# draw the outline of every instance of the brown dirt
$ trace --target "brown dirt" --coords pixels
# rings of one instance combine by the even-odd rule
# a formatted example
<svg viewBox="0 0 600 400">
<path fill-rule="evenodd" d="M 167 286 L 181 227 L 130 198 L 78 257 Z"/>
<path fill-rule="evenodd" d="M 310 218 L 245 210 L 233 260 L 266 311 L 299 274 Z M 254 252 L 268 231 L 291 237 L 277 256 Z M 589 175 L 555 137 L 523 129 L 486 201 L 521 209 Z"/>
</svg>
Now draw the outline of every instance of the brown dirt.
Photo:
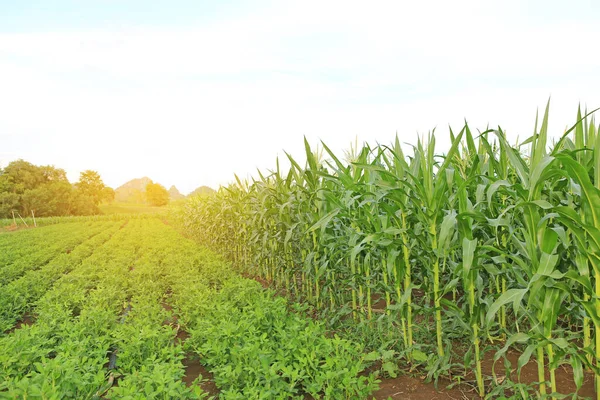
<svg viewBox="0 0 600 400">
<path fill-rule="evenodd" d="M 175 338 L 176 343 L 183 344 L 190 336 L 186 331 L 180 330 L 179 330 L 176 336 L 176 340 Z"/>
<path fill-rule="evenodd" d="M 385 297 L 377 294 L 373 294 L 371 297 L 371 306 L 373 310 L 386 310 L 387 306 Z M 394 303 L 392 300 L 392 304 Z"/>
<path fill-rule="evenodd" d="M 511 368 L 510 375 L 513 381 L 517 381 L 522 383 L 531 384 L 538 381 L 537 363 L 534 355 L 527 364 L 522 367 L 519 379 L 516 371 L 518 359 L 521 354 L 517 351 L 513 350 L 509 350 L 505 356 L 511 363 Z M 561 365 L 556 369 L 555 374 L 557 385 L 557 391 L 564 394 L 573 393 L 577 390 L 573 377 L 573 372 L 571 367 L 567 365 Z M 494 363 L 492 353 L 487 353 L 482 361 L 482 371 L 485 376 L 492 376 L 492 367 L 493 368 L 498 380 L 506 378 L 506 372 L 502 358 Z M 596 397 L 594 386 L 594 376 L 592 372 L 586 371 L 584 374 L 584 381 L 581 389 L 579 390 L 578 395 L 585 397 Z M 550 371 L 546 370 L 545 380 L 550 380 L 549 372 Z"/>
<path fill-rule="evenodd" d="M 20 228 L 15 224 L 14 223 L 10 225 L 3 228 L 3 230 L 10 232 L 12 232 L 17 230 Z"/>
<path fill-rule="evenodd" d="M 163 321 L 163 325 L 168 325 L 177 326 L 178 320 L 178 316 L 174 313 L 172 312 L 173 308 L 167 303 L 162 301 L 161 305 L 163 308 L 165 310 L 171 314 L 168 318 Z"/>
<path fill-rule="evenodd" d="M 220 392 L 215 383 L 213 375 L 200 363 L 199 359 L 191 354 L 186 354 L 186 356 L 182 362 L 185 369 L 183 380 L 188 387 L 193 385 L 195 380 L 200 376 L 202 377 L 202 381 L 199 383 L 202 390 L 212 396 L 217 396 Z M 175 343 L 181 345 L 190 337 L 189 333 L 179 328 L 179 325 L 176 325 L 179 317 L 174 313 L 172 313 L 170 320 L 164 321 L 163 324 L 171 324 L 177 326 L 177 332 L 175 339 Z M 160 303 L 164 309 L 170 312 L 173 312 L 173 307 L 169 304 L 165 302 Z"/>
<path fill-rule="evenodd" d="M 212 396 L 217 396 L 220 392 L 214 381 L 214 377 L 200 362 L 199 358 L 188 353 L 182 362 L 185 369 L 185 373 L 183 379 L 184 382 L 188 387 L 193 385 L 195 380 L 200 376 L 202 380 L 199 385 L 202 389 L 205 392 Z M 176 343 L 183 344 L 190 336 L 186 331 L 179 330 L 176 337 Z"/>
<path fill-rule="evenodd" d="M 382 400 L 390 398 L 395 399 L 421 400 L 432 399 L 480 399 L 475 389 L 475 377 L 473 370 L 464 378 L 473 385 L 465 384 L 459 385 L 448 389 L 449 381 L 440 380 L 437 391 L 433 383 L 425 383 L 423 378 L 419 378 L 408 376 L 400 376 L 396 378 L 382 379 L 379 390 L 374 393 L 375 399 Z M 522 368 L 520 378 L 517 377 L 516 368 L 520 353 L 511 349 L 506 356 L 511 363 L 511 380 L 531 385 L 538 381 L 536 360 L 532 359 Z M 498 382 L 506 378 L 506 373 L 503 360 L 493 361 L 493 352 L 488 352 L 482 362 L 482 371 L 485 377 L 486 387 L 490 385 L 493 378 L 492 370 L 493 366 Z M 573 372 L 570 366 L 563 365 L 558 367 L 555 372 L 558 393 L 567 394 L 576 393 L 576 386 L 573 380 Z M 584 384 L 577 394 L 583 397 L 596 398 L 594 387 L 594 374 L 586 370 L 584 374 Z M 546 370 L 546 379 L 549 380 L 549 372 Z M 507 397 L 512 394 L 506 393 Z"/>
<path fill-rule="evenodd" d="M 382 379 L 379 390 L 374 393 L 374 398 L 378 400 L 395 399 L 420 400 L 451 399 L 480 399 L 474 387 L 467 384 L 463 384 L 448 389 L 449 382 L 440 380 L 437 391 L 433 383 L 425 383 L 423 378 L 419 378 L 408 376 L 400 376 L 396 378 Z M 516 351 L 508 351 L 507 356 L 512 365 L 511 374 L 512 379 L 522 383 L 531 384 L 538 381 L 537 374 L 537 363 L 533 359 L 522 368 L 519 380 L 515 371 L 520 353 Z M 564 394 L 574 393 L 576 389 L 571 366 L 561 366 L 556 369 L 557 392 Z M 583 397 L 595 398 L 594 381 L 594 375 L 590 372 L 584 372 L 584 384 L 577 394 Z M 486 378 L 486 386 L 489 386 L 494 364 L 492 353 L 488 353 L 482 363 L 483 374 Z M 494 371 L 498 380 L 505 379 L 506 375 L 503 360 L 499 359 L 495 364 Z M 466 376 L 466 380 L 472 380 L 473 386 L 475 378 L 473 371 Z M 546 379 L 549 379 L 549 374 L 546 370 Z M 510 392 L 505 394 L 510 397 Z"/>
<path fill-rule="evenodd" d="M 35 321 L 35 317 L 27 312 L 26 312 L 13 328 L 9 329 L 6 333 L 6 334 L 10 334 L 24 326 L 31 326 Z"/>
<path fill-rule="evenodd" d="M 220 392 L 215 383 L 213 375 L 200 363 L 197 357 L 186 357 L 183 361 L 185 369 L 185 374 L 183 380 L 187 386 L 192 386 L 195 379 L 201 376 L 202 380 L 200 384 L 201 388 L 210 395 L 216 396 Z"/>
<path fill-rule="evenodd" d="M 441 391 L 437 391 L 433 383 L 426 383 L 421 379 L 408 376 L 400 376 L 396 378 L 383 379 L 379 385 L 380 389 L 373 394 L 375 399 L 380 400 L 393 399 L 416 400 L 442 400 L 449 399 L 453 400 L 466 399 L 474 399 L 479 398 L 468 386 L 445 389 L 444 384 L 440 382 L 438 386 Z"/>
<path fill-rule="evenodd" d="M 245 276 L 246 278 L 255 280 L 256 281 L 260 283 L 262 287 L 266 289 L 271 287 L 271 283 L 267 280 L 260 277 L 253 277 Z"/>
</svg>

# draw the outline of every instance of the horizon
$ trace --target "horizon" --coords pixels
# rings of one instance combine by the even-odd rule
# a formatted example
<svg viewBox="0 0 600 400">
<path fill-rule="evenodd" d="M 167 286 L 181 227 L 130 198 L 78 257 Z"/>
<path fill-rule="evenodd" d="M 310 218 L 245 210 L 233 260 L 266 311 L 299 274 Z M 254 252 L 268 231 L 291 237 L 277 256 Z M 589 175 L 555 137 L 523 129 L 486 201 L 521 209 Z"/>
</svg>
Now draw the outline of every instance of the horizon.
<svg viewBox="0 0 600 400">
<path fill-rule="evenodd" d="M 206 187 L 210 188 L 214 190 L 218 190 L 220 188 L 213 188 L 209 186 L 205 185 L 201 185 L 188 192 L 185 192 L 181 190 L 175 185 L 170 185 L 164 184 L 161 182 L 154 181 L 151 177 L 147 176 L 143 176 L 141 177 L 137 177 L 130 179 L 123 183 L 115 187 L 108 186 L 110 187 L 115 190 L 116 190 L 129 183 L 133 181 L 138 180 L 148 179 L 152 181 L 152 182 L 156 184 L 157 183 L 161 185 L 166 189 L 169 190 L 173 187 L 174 187 L 178 190 L 181 195 L 187 196 L 193 192 L 193 191 L 202 187 Z"/>
<path fill-rule="evenodd" d="M 465 118 L 473 130 L 501 125 L 512 142 L 532 135 L 536 109 L 542 111 L 551 96 L 550 137 L 557 138 L 574 119 L 577 105 L 598 107 L 600 55 L 589 48 L 588 39 L 600 36 L 600 6 L 587 0 L 574 3 L 509 1 L 498 4 L 428 2 L 408 5 L 385 2 L 365 7 L 358 3 L 288 3 L 235 1 L 226 5 L 187 1 L 174 3 L 132 1 L 128 3 L 60 0 L 47 7 L 44 2 L 3 4 L 0 19 L 0 109 L 0 167 L 16 159 L 63 168 L 72 182 L 84 169 L 98 171 L 107 185 L 115 188 L 136 177 L 146 177 L 187 194 L 199 186 L 219 187 L 234 181 L 234 173 L 244 179 L 275 167 L 276 158 L 285 163 L 285 152 L 303 160 L 303 136 L 314 146 L 322 140 L 335 151 L 348 149 L 351 142 L 390 143 L 397 132 L 402 142 L 414 144 L 417 137 L 435 128 L 439 132 L 460 128 Z M 440 140 L 439 149 L 448 144 Z"/>
</svg>

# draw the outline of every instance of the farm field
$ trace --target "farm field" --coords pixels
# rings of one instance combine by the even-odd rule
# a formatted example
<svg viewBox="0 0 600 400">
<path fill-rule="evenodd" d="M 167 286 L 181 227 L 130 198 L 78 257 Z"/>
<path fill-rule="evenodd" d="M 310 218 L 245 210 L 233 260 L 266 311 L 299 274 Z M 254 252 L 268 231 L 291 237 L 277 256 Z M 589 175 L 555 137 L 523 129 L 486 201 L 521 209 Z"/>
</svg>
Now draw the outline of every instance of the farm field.
<svg viewBox="0 0 600 400">
<path fill-rule="evenodd" d="M 99 207 L 101 214 L 95 216 L 41 217 L 32 218 L 31 216 L 20 217 L 16 215 L 15 219 L 9 218 L 4 218 L 0 219 L 0 232 L 6 231 L 10 231 L 37 226 L 45 226 L 59 223 L 85 221 L 90 221 L 94 218 L 97 220 L 104 220 L 107 218 L 119 218 L 124 214 L 154 214 L 158 217 L 163 214 L 167 213 L 169 207 L 158 207 L 142 204 L 113 202 L 109 204 L 100 204 Z"/>
<path fill-rule="evenodd" d="M 510 144 L 501 128 L 474 133 L 467 124 L 459 131 L 450 131 L 443 154 L 436 149 L 437 132 L 420 139 L 407 154 L 398 138 L 390 145 L 353 147 L 341 157 L 321 142 L 317 151 L 305 139 L 306 163 L 288 155 L 290 170 L 276 167 L 249 181 L 240 180 L 212 196 L 188 200 L 173 217 L 192 238 L 232 261 L 238 269 L 293 299 L 312 306 L 316 318 L 341 335 L 363 344 L 382 377 L 417 376 L 448 389 L 438 398 L 600 398 L 600 163 L 600 134 L 595 122 L 579 110 L 574 124 L 550 144 L 547 109 L 536 122 L 532 136 L 517 144 Z M 418 398 L 419 384 L 411 396 L 402 388 L 391 394 L 404 398 Z"/>
<path fill-rule="evenodd" d="M 271 399 L 521 399 L 600 398 L 600 150 L 600 133 L 594 122 L 578 112 L 576 124 L 550 146 L 547 137 L 548 108 L 532 136 L 523 143 L 511 146 L 500 128 L 474 134 L 466 124 L 459 132 L 450 132 L 448 152 L 437 154 L 434 134 L 420 140 L 407 157 L 398 139 L 390 146 L 352 148 L 342 159 L 322 143 L 323 152 L 314 151 L 305 140 L 306 162 L 303 166 L 289 155 L 290 171 L 277 168 L 250 182 L 239 180 L 211 195 L 190 198 L 160 213 L 116 213 L 104 216 L 38 219 L 38 226 L 0 232 L 0 398 L 170 399 L 175 398 Z"/>
<path fill-rule="evenodd" d="M 162 213 L 166 212 L 167 208 L 165 207 L 160 207 L 143 204 L 129 203 L 114 202 L 109 204 L 102 204 L 98 207 L 102 213 L 106 215 L 119 214 L 128 214 L 151 213 Z"/>
<path fill-rule="evenodd" d="M 226 399 L 329 398 L 365 398 L 377 388 L 375 375 L 362 373 L 368 365 L 362 345 L 326 332 L 324 325 L 307 317 L 303 306 L 291 303 L 252 280 L 241 277 L 228 262 L 184 237 L 161 219 L 147 216 L 117 216 L 70 222 L 0 234 L 0 398 L 13 399 L 100 399 L 190 399 L 218 397 Z"/>
<path fill-rule="evenodd" d="M 0 400 L 194 400 L 600 400 L 600 54 L 592 45 L 600 35 L 600 0 L 558 1 L 295 1 L 160 1 L 54 0 L 45 2 L 3 1 L 0 11 Z"/>
</svg>

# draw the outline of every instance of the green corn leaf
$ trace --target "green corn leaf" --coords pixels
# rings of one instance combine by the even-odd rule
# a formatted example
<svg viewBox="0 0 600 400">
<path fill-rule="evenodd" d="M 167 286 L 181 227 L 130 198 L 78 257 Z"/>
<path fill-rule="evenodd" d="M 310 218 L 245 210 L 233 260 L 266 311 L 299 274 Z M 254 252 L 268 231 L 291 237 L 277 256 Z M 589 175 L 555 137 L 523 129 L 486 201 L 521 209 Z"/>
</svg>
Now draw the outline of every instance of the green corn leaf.
<svg viewBox="0 0 600 400">
<path fill-rule="evenodd" d="M 542 252 L 539 263 L 537 274 L 544 276 L 551 276 L 558 261 L 559 256 L 555 254 L 550 254 Z"/>
<path fill-rule="evenodd" d="M 493 302 L 488 311 L 486 315 L 486 322 L 490 324 L 501 307 L 509 303 L 513 302 L 513 308 L 516 314 L 523 298 L 527 292 L 527 289 L 509 289 L 501 295 Z"/>
<path fill-rule="evenodd" d="M 442 221 L 439 237 L 438 247 L 439 248 L 435 250 L 443 250 L 447 248 L 455 227 L 456 223 L 456 214 L 453 210 L 452 212 L 446 215 Z"/>
<path fill-rule="evenodd" d="M 341 210 L 336 208 L 324 216 L 318 221 L 308 229 L 307 233 L 310 232 L 314 231 L 320 228 L 322 233 L 324 231 L 328 224 L 340 211 Z"/>
<path fill-rule="evenodd" d="M 582 364 L 581 360 L 576 356 L 571 356 L 570 358 L 570 362 L 571 366 L 573 369 L 573 375 L 574 379 L 577 389 L 579 389 L 583 386 L 584 376 Z"/>
<path fill-rule="evenodd" d="M 468 277 L 473 263 L 476 247 L 477 249 L 477 239 L 470 240 L 464 237 L 462 244 L 463 252 L 463 281 L 466 285 L 469 279 Z"/>
<path fill-rule="evenodd" d="M 590 222 L 596 227 L 600 227 L 600 190 L 593 185 L 585 168 L 567 155 L 563 154 L 556 155 L 556 157 L 563 165 L 569 174 L 569 176 L 577 182 L 581 186 L 583 199 L 587 205 L 586 210 L 590 217 Z"/>
<path fill-rule="evenodd" d="M 519 332 L 510 336 L 507 340 L 503 348 L 496 352 L 494 359 L 496 361 L 502 357 L 513 344 L 518 343 L 525 343 L 530 340 L 531 336 L 523 332 Z"/>
<path fill-rule="evenodd" d="M 523 366 L 527 364 L 530 360 L 533 352 L 537 347 L 537 345 L 536 344 L 532 344 L 527 346 L 523 352 L 519 357 L 517 363 L 517 372 L 520 379 L 521 370 Z"/>
</svg>

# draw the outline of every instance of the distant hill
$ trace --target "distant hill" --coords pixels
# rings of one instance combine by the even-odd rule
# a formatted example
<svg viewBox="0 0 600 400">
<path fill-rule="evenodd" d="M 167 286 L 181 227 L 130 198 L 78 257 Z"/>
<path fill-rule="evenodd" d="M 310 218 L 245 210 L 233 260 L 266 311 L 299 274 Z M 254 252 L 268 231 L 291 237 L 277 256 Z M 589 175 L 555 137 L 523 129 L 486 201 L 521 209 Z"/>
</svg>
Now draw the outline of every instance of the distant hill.
<svg viewBox="0 0 600 400">
<path fill-rule="evenodd" d="M 143 177 L 142 178 L 134 179 L 127 182 L 115 190 L 115 202 L 127 203 L 146 204 L 145 194 L 147 185 L 154 182 L 149 178 Z M 183 195 L 173 184 L 168 191 L 171 200 L 179 200 L 188 197 L 213 193 L 215 190 L 207 186 L 200 186 L 193 191 L 187 196 Z"/>
<path fill-rule="evenodd" d="M 199 195 L 205 195 L 210 194 L 215 192 L 215 190 L 207 186 L 200 186 L 190 193 L 187 197 L 191 197 Z"/>
<path fill-rule="evenodd" d="M 146 186 L 150 183 L 154 183 L 151 179 L 147 177 L 142 177 L 144 178 L 134 179 L 115 189 L 115 201 L 118 202 L 141 203 L 140 204 L 145 202 L 144 194 L 146 190 Z"/>
<path fill-rule="evenodd" d="M 185 196 L 179 192 L 179 191 L 173 184 L 168 191 L 169 195 L 171 200 L 179 200 L 185 198 Z"/>
</svg>

